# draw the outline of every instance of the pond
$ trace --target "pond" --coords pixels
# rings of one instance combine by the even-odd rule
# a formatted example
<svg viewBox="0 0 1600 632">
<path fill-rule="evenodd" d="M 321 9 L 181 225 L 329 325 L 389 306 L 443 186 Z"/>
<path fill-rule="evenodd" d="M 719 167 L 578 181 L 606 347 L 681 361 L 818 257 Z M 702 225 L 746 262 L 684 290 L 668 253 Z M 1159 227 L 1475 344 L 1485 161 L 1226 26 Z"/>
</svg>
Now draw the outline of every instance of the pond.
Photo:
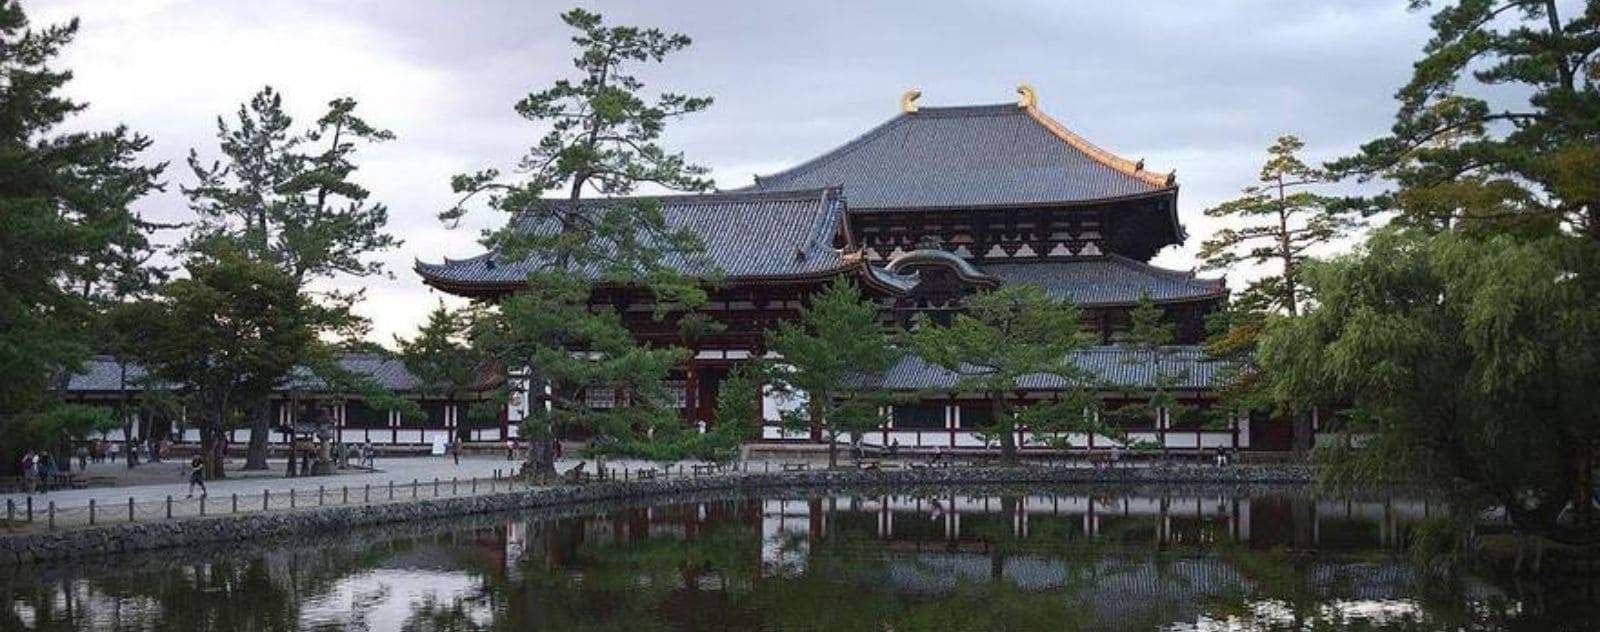
<svg viewBox="0 0 1600 632">
<path fill-rule="evenodd" d="M 1420 573 L 1397 548 L 1412 527 L 1440 508 L 1423 498 L 1314 499 L 1294 489 L 1179 491 L 1062 487 L 1026 491 L 962 489 L 832 493 L 794 491 L 666 499 L 656 504 L 599 506 L 523 515 L 494 515 L 231 548 L 196 548 L 4 571 L 7 606 L 0 615 L 2 630 L 820 630 L 1395 629 L 1595 629 L 1594 587 L 1579 579 L 1519 581 L 1489 573 L 1460 573 L 1447 578 Z"/>
</svg>

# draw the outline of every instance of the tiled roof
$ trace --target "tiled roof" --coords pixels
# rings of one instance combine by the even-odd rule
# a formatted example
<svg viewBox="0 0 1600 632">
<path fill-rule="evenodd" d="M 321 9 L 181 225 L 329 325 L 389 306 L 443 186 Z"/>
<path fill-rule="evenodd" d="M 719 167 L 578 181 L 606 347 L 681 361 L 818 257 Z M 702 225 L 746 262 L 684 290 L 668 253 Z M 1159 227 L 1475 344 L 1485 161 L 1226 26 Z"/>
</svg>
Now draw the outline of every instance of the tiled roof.
<svg viewBox="0 0 1600 632">
<path fill-rule="evenodd" d="M 706 248 L 705 255 L 726 279 L 763 278 L 818 275 L 842 269 L 847 264 L 831 243 L 844 213 L 844 201 L 838 189 L 817 189 L 764 193 L 736 193 L 585 200 L 583 204 L 625 204 L 641 200 L 657 202 L 669 228 L 685 228 L 700 236 Z M 432 285 L 464 284 L 469 285 L 512 286 L 523 283 L 536 261 L 500 261 L 493 252 L 462 260 L 446 260 L 440 264 L 416 263 L 416 270 Z M 696 273 L 693 262 L 678 256 L 667 261 L 688 273 Z M 522 225 L 525 230 L 538 230 L 537 226 Z"/>
<path fill-rule="evenodd" d="M 85 392 L 92 391 L 117 392 L 123 388 L 123 367 L 113 356 L 94 356 L 84 363 L 83 372 L 70 376 L 67 387 L 68 392 Z M 139 380 L 145 377 L 146 371 L 142 365 L 129 362 L 126 367 L 126 386 L 131 389 L 135 388 Z"/>
<path fill-rule="evenodd" d="M 843 186 L 854 211 L 1073 203 L 1148 195 L 1176 190 L 1174 177 L 1144 170 L 1142 163 L 1120 158 L 1087 142 L 1034 108 L 1007 104 L 957 107 L 928 107 L 898 116 L 835 149 L 787 171 L 757 178 L 750 190 L 771 191 Z"/>
<path fill-rule="evenodd" d="M 341 356 L 339 363 L 344 369 L 357 375 L 364 375 L 372 379 L 381 387 L 391 391 L 404 392 L 418 390 L 423 385 L 405 366 L 404 362 L 399 359 L 376 354 L 360 353 L 352 353 Z M 104 392 L 117 392 L 121 390 L 120 365 L 115 357 L 102 355 L 93 357 L 85 363 L 83 372 L 70 376 L 67 391 L 77 393 Z M 323 382 L 311 375 L 309 371 L 302 368 L 295 371 L 281 389 L 319 390 L 324 387 Z M 143 365 L 131 362 L 127 365 L 128 375 L 128 389 L 133 390 L 138 388 L 136 380 L 146 374 Z"/>
<path fill-rule="evenodd" d="M 1201 346 L 1187 345 L 1164 347 L 1159 353 L 1117 345 L 1087 347 L 1071 355 L 1072 362 L 1092 376 L 1095 382 L 1085 387 L 1109 389 L 1148 389 L 1158 387 L 1165 379 L 1167 388 L 1187 390 L 1202 390 L 1220 387 L 1224 380 L 1225 363 L 1208 359 Z M 956 388 L 959 381 L 956 374 L 927 362 L 914 355 L 906 355 L 880 377 L 868 381 L 872 386 L 893 391 L 948 390 Z M 1066 390 L 1070 385 L 1057 376 L 1035 375 L 1018 379 L 1018 388 L 1025 390 Z"/>
<path fill-rule="evenodd" d="M 1160 268 L 1118 255 L 1107 255 L 1093 258 L 982 263 L 982 270 L 1008 284 L 1016 283 L 1038 285 L 1053 297 L 1087 306 L 1132 304 L 1138 302 L 1141 292 L 1147 292 L 1156 302 L 1177 302 L 1224 297 L 1227 291 L 1223 279 L 1199 278 L 1189 273 Z"/>
</svg>

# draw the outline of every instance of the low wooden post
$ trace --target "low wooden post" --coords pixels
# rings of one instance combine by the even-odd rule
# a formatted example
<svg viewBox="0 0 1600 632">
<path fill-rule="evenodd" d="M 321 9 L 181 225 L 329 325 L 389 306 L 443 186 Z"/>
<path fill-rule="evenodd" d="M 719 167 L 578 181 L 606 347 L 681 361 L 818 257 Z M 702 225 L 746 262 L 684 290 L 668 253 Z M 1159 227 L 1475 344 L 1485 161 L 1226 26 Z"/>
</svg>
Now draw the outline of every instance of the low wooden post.
<svg viewBox="0 0 1600 632">
<path fill-rule="evenodd" d="M 269 490 L 264 489 L 262 493 L 262 510 L 267 511 L 270 505 L 270 501 Z"/>
<path fill-rule="evenodd" d="M 418 479 L 414 478 L 412 485 L 413 493 L 413 499 L 418 498 L 420 484 Z"/>
<path fill-rule="evenodd" d="M 435 498 L 439 497 L 439 478 L 435 477 L 433 480 L 433 497 Z"/>
<path fill-rule="evenodd" d="M 365 483 L 363 491 L 363 504 L 370 504 L 370 483 Z"/>
<path fill-rule="evenodd" d="M 91 498 L 89 501 L 89 523 L 91 526 L 95 524 L 96 520 L 96 500 Z"/>
<path fill-rule="evenodd" d="M 394 499 L 394 481 L 390 480 L 388 483 L 388 496 L 391 501 Z"/>
<path fill-rule="evenodd" d="M 52 530 L 55 528 L 55 503 L 53 500 L 48 502 L 47 513 L 48 511 L 48 528 Z"/>
<path fill-rule="evenodd" d="M 206 516 L 206 495 L 203 494 L 200 498 L 199 509 L 199 516 Z"/>
<path fill-rule="evenodd" d="M 458 482 L 456 477 L 452 477 L 451 483 L 452 496 L 458 495 Z"/>
<path fill-rule="evenodd" d="M 231 513 L 238 514 L 238 495 L 236 492 L 231 494 Z"/>
<path fill-rule="evenodd" d="M 323 506 L 325 502 L 325 485 L 319 484 L 318 492 L 317 501 L 318 506 Z"/>
<path fill-rule="evenodd" d="M 27 523 L 34 523 L 34 516 L 33 499 L 31 495 L 26 498 Z"/>
<path fill-rule="evenodd" d="M 165 502 L 165 512 L 167 520 L 172 518 L 172 497 L 167 494 Z"/>
<path fill-rule="evenodd" d="M 473 477 L 470 484 L 471 486 L 471 493 L 475 495 L 477 494 L 477 478 Z"/>
<path fill-rule="evenodd" d="M 348 486 L 342 486 L 342 504 L 349 504 L 349 493 Z"/>
<path fill-rule="evenodd" d="M 292 509 L 296 508 L 296 490 L 292 486 L 289 492 L 289 507 Z"/>
<path fill-rule="evenodd" d="M 135 522 L 135 503 L 133 497 L 129 497 L 127 505 L 128 507 L 128 519 L 130 523 Z"/>
<path fill-rule="evenodd" d="M 15 514 L 15 503 L 14 499 L 7 499 L 7 524 L 14 522 Z"/>
</svg>

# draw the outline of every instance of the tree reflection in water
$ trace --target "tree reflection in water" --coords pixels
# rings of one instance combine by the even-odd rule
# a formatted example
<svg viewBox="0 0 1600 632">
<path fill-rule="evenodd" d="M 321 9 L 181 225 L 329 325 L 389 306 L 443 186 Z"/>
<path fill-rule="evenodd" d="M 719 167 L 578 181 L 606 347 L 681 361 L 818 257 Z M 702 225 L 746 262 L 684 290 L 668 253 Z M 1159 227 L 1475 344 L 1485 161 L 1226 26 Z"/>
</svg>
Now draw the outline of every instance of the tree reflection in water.
<svg viewBox="0 0 1600 632">
<path fill-rule="evenodd" d="M 579 629 L 590 630 L 1073 630 L 1235 627 L 1278 629 L 1586 629 L 1597 621 L 1589 582 L 1579 576 L 1513 583 L 1488 573 L 1422 574 L 1397 550 L 1408 524 L 1428 512 L 1409 499 L 1329 502 L 1291 494 L 1172 496 L 1078 493 L 1067 489 L 1026 495 L 943 490 L 917 495 L 850 495 L 719 500 L 625 509 L 559 519 L 480 518 L 327 545 L 290 545 L 224 553 L 154 556 L 20 572 L 6 582 L 10 608 L 0 613 L 0 630 L 385 630 L 446 631 Z"/>
</svg>

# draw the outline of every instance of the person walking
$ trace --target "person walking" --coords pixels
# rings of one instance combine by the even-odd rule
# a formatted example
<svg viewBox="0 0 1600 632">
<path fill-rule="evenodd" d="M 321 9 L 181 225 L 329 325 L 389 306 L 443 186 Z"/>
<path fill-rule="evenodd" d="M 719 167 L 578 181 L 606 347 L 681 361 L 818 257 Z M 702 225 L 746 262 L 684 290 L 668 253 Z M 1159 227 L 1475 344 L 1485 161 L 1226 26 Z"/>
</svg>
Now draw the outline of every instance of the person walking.
<svg viewBox="0 0 1600 632">
<path fill-rule="evenodd" d="M 194 490 L 197 485 L 200 488 L 202 497 L 209 495 L 204 480 L 204 461 L 202 457 L 196 456 L 191 460 L 188 474 L 189 486 L 188 498 L 192 498 L 194 494 Z"/>
<path fill-rule="evenodd" d="M 39 476 L 42 484 L 42 491 L 47 494 L 59 471 L 53 455 L 50 451 L 46 450 L 41 453 L 38 463 Z"/>
<path fill-rule="evenodd" d="M 38 477 L 37 462 L 38 456 L 32 449 L 28 449 L 24 454 L 20 464 L 24 479 L 24 491 L 30 494 L 35 492 L 38 482 Z"/>
<path fill-rule="evenodd" d="M 462 449 L 461 441 L 457 440 L 451 443 L 451 447 L 450 449 L 453 457 L 454 465 L 460 466 L 460 461 Z"/>
</svg>

